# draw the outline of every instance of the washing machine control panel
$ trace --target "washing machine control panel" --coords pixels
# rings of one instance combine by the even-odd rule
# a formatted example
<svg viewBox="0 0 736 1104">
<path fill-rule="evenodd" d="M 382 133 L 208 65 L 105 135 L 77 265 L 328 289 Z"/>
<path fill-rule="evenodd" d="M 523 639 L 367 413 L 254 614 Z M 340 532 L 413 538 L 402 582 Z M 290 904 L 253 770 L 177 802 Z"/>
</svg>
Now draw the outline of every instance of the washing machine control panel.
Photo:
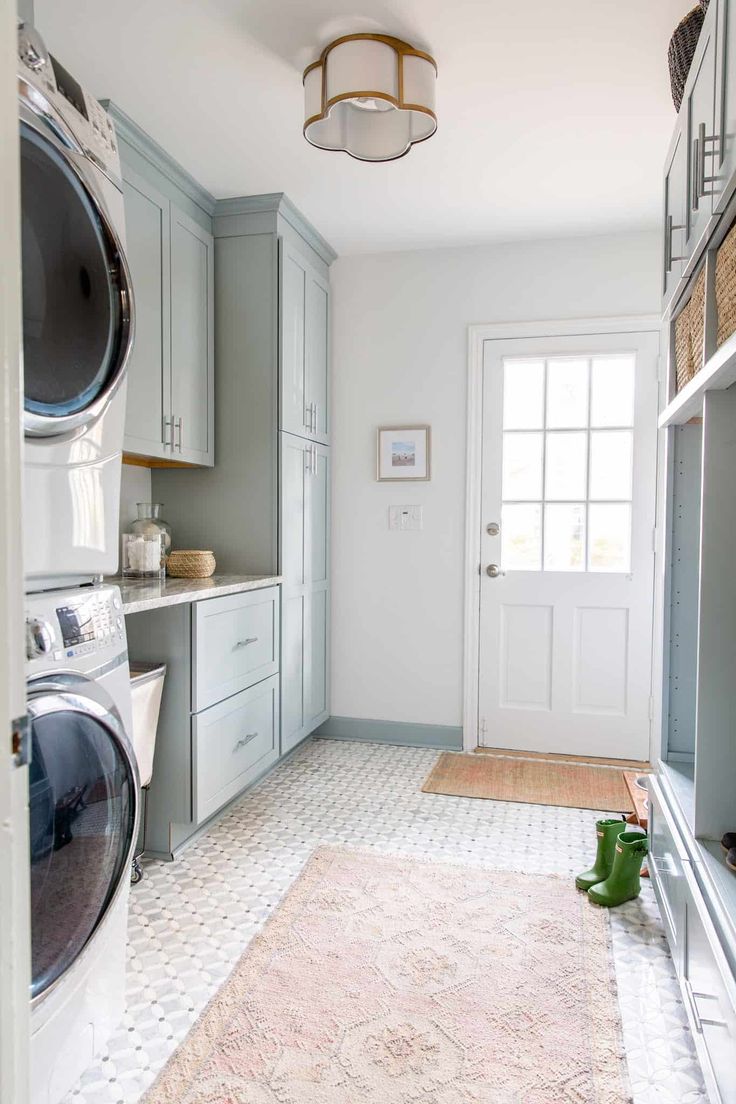
<svg viewBox="0 0 736 1104">
<path fill-rule="evenodd" d="M 75 662 L 100 652 L 100 663 L 106 662 L 103 653 L 111 649 L 118 654 L 126 645 L 125 623 L 119 591 L 116 587 L 102 586 L 62 591 L 53 591 L 27 596 L 26 627 L 27 657 L 30 662 L 39 661 L 38 666 L 54 665 L 75 666 Z"/>
<path fill-rule="evenodd" d="M 120 163 L 114 124 L 101 104 L 88 92 L 78 82 L 47 49 L 39 33 L 29 24 L 21 23 L 18 30 L 19 75 L 40 92 L 62 118 L 86 154 L 104 171 L 116 179 L 120 178 Z"/>
</svg>

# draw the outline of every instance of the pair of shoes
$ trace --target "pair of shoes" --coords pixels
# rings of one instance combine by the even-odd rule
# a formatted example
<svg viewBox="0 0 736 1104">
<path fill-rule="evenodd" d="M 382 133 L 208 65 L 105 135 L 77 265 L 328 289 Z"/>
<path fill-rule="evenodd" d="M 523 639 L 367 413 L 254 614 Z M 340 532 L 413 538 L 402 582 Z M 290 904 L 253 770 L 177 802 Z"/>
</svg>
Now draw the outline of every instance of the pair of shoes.
<svg viewBox="0 0 736 1104">
<path fill-rule="evenodd" d="M 727 866 L 736 873 L 736 832 L 727 832 L 722 838 L 721 845 L 726 855 L 725 861 Z"/>
<path fill-rule="evenodd" d="M 619 819 L 607 819 L 596 822 L 597 846 L 596 858 L 592 868 L 576 877 L 576 888 L 585 891 L 592 902 L 607 907 L 614 907 L 638 896 L 641 888 L 640 879 L 642 863 L 648 849 L 647 836 L 643 829 L 634 827 Z"/>
</svg>

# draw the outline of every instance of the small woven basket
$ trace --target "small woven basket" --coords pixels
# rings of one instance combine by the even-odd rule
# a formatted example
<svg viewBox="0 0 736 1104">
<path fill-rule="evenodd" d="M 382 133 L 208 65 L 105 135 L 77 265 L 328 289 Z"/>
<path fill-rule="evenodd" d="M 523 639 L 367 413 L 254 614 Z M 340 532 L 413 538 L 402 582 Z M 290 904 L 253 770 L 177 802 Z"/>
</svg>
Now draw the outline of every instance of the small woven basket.
<svg viewBox="0 0 736 1104">
<path fill-rule="evenodd" d="M 678 392 L 685 386 L 694 375 L 691 342 L 690 315 L 690 304 L 688 301 L 683 308 L 675 321 L 675 362 L 676 388 Z"/>
<path fill-rule="evenodd" d="M 682 102 L 685 85 L 710 0 L 699 0 L 698 5 L 683 18 L 675 30 L 670 41 L 668 51 L 668 61 L 672 96 L 675 107 L 679 113 Z"/>
<path fill-rule="evenodd" d="M 736 332 L 736 223 L 730 231 L 717 252 L 715 280 L 715 294 L 718 324 L 717 333 L 717 348 Z"/>
<path fill-rule="evenodd" d="M 213 574 L 216 566 L 216 561 L 212 551 L 192 550 L 177 550 L 170 553 L 167 560 L 167 572 L 170 576 L 180 578 L 207 578 Z"/>
</svg>

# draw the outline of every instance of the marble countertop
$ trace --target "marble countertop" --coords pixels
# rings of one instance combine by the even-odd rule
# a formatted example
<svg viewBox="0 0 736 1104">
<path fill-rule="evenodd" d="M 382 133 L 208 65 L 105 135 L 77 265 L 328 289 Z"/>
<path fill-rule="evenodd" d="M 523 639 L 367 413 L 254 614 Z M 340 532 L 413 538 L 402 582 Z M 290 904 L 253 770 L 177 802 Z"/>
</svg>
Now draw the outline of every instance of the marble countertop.
<svg viewBox="0 0 736 1104">
<path fill-rule="evenodd" d="M 205 599 L 258 589 L 279 584 L 283 577 L 276 575 L 237 575 L 215 574 L 209 578 L 195 579 L 167 577 L 163 580 L 135 579 L 116 577 L 106 577 L 104 582 L 120 588 L 124 614 L 128 615 L 171 605 L 195 602 Z"/>
</svg>

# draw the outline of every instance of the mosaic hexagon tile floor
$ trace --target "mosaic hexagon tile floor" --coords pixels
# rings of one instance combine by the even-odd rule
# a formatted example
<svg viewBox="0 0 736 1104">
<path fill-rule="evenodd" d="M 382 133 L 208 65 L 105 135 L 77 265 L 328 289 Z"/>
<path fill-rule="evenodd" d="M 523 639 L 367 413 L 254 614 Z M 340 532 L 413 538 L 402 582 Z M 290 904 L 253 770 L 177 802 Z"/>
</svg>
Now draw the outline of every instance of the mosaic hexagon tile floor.
<svg viewBox="0 0 736 1104">
<path fill-rule="evenodd" d="M 420 787 L 438 754 L 431 750 L 318 740 L 310 742 L 235 805 L 174 863 L 147 862 L 144 881 L 132 888 L 128 938 L 128 1002 L 124 1021 L 103 1052 L 64 1100 L 64 1104 L 135 1104 L 145 1092 L 314 851 L 324 843 L 501 869 L 573 875 L 588 864 L 594 848 L 594 813 L 573 809 L 468 799 L 420 793 Z M 640 899 L 611 912 L 615 967 L 634 1104 L 708 1104 L 652 889 L 646 884 Z"/>
</svg>

